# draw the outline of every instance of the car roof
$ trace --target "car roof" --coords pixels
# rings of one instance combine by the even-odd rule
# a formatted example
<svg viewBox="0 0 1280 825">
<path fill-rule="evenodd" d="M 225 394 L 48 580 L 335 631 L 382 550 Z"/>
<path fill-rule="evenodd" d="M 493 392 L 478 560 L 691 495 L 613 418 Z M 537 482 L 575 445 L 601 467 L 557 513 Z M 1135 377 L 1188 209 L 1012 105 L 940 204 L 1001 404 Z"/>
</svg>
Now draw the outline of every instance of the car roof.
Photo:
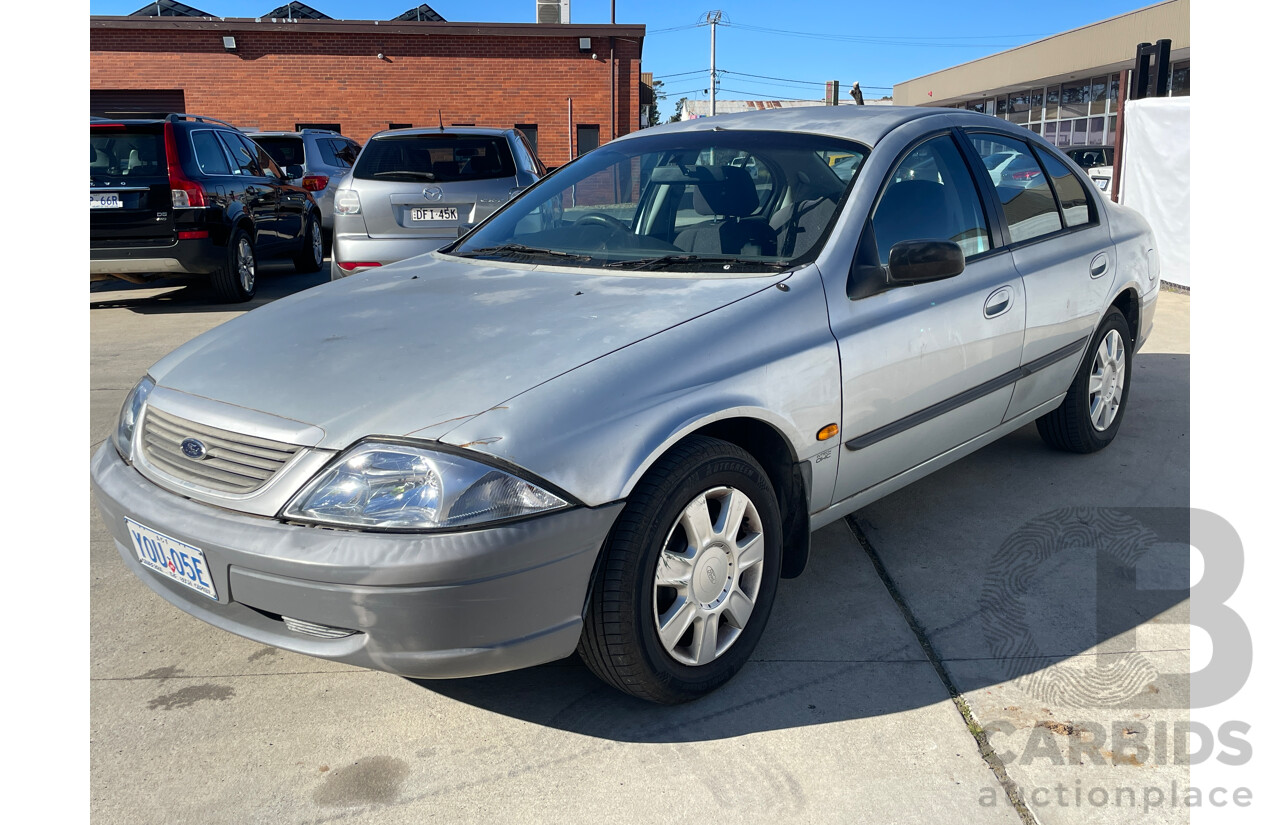
<svg viewBox="0 0 1280 825">
<path fill-rule="evenodd" d="M 810 133 L 852 140 L 873 147 L 890 132 L 908 122 L 936 118 L 940 127 L 945 124 L 986 127 L 1011 126 L 1008 122 L 991 116 L 953 108 L 929 107 L 838 105 L 784 108 L 729 114 L 678 122 L 646 129 L 618 138 L 623 140 L 670 132 L 716 130 L 763 130 Z"/>
<path fill-rule="evenodd" d="M 491 127 L 481 127 L 447 126 L 443 128 L 435 126 L 433 127 L 417 127 L 389 130 L 384 130 L 373 135 L 371 140 L 383 137 L 409 135 L 425 135 L 438 134 L 500 136 L 513 130 L 509 128 Z"/>
</svg>

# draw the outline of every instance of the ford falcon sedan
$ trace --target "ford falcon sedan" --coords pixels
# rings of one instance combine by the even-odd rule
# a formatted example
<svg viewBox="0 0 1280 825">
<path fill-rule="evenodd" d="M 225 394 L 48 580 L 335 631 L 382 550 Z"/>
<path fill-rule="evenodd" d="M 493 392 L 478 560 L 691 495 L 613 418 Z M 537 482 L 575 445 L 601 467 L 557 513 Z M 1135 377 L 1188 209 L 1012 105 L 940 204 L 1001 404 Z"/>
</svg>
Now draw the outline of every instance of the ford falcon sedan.
<svg viewBox="0 0 1280 825">
<path fill-rule="evenodd" d="M 1135 353 L 1150 334 L 1160 274 L 1153 233 L 1139 214 L 1103 199 L 1080 169 L 1036 134 L 988 116 L 948 109 L 841 106 L 745 113 L 651 128 L 611 142 L 542 179 L 459 240 L 432 252 L 336 281 L 266 305 L 199 336 L 155 364 L 127 396 L 114 435 L 91 460 L 95 498 L 125 564 L 164 600 L 211 624 L 274 647 L 418 678 L 464 677 L 527 667 L 577 653 L 605 682 L 643 699 L 678 704 L 720 687 L 748 661 L 768 619 L 780 578 L 802 574 L 812 532 L 1033 421 L 1050 446 L 1087 455 L 1108 445 L 1122 426 Z M 1038 174 L 1008 187 L 988 173 L 990 158 L 1011 153 L 1037 165 Z"/>
</svg>

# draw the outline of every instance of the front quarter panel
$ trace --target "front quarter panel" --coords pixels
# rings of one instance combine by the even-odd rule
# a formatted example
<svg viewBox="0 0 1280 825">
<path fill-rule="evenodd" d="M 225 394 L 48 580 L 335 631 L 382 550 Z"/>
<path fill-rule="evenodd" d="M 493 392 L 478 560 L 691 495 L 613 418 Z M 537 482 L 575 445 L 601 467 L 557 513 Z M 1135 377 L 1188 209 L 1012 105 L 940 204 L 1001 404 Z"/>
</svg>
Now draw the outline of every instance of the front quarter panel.
<svg viewBox="0 0 1280 825">
<path fill-rule="evenodd" d="M 818 430 L 840 419 L 839 354 L 829 328 L 820 274 L 814 265 L 795 273 L 785 282 L 786 290 L 771 285 L 741 300 L 591 362 L 532 389 L 446 434 L 443 441 L 487 453 L 525 468 L 593 506 L 625 498 L 650 465 L 679 439 L 715 421 L 736 417 L 754 418 L 771 426 L 786 439 L 796 460 L 813 462 L 810 511 L 830 503 L 837 461 L 831 453 L 839 440 L 817 441 Z"/>
</svg>

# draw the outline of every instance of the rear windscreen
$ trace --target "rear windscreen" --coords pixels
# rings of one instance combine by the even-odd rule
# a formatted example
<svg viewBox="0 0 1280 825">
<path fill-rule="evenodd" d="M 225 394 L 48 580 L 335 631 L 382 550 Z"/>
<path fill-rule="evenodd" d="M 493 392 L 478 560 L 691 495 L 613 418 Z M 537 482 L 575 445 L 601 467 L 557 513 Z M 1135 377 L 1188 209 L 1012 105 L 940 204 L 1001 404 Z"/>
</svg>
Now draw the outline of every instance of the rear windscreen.
<svg viewBox="0 0 1280 825">
<path fill-rule="evenodd" d="M 139 130 L 117 127 L 91 127 L 90 144 L 90 168 L 91 180 L 120 179 L 167 176 L 168 172 L 164 144 L 163 133 L 157 130 Z"/>
<path fill-rule="evenodd" d="M 382 180 L 447 182 L 511 177 L 515 175 L 514 161 L 505 139 L 501 137 L 432 134 L 395 136 L 371 140 L 360 156 L 353 173 L 356 178 Z"/>
<path fill-rule="evenodd" d="M 305 165 L 305 148 L 303 139 L 292 137 L 273 137 L 257 136 L 253 138 L 254 142 L 265 149 L 275 163 L 282 168 L 294 165 Z"/>
</svg>

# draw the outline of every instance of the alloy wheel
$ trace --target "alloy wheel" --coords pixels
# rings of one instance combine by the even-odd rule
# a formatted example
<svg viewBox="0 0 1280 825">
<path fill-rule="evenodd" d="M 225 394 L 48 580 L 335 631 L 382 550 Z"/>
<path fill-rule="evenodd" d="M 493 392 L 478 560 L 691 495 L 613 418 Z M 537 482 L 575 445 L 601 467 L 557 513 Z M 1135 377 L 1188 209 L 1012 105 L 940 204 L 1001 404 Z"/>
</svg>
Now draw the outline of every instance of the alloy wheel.
<svg viewBox="0 0 1280 825">
<path fill-rule="evenodd" d="M 760 514 L 748 494 L 731 487 L 717 487 L 699 494 L 685 507 L 666 538 L 656 566 L 653 611 L 658 637 L 667 654 L 682 664 L 694 666 L 706 665 L 723 655 L 739 637 L 753 611 L 761 587 L 765 542 Z"/>
<path fill-rule="evenodd" d="M 1094 429 L 1100 432 L 1107 430 L 1113 422 L 1120 407 L 1125 385 L 1125 354 L 1123 338 L 1119 332 L 1113 329 L 1106 334 L 1100 343 L 1094 357 L 1089 382 L 1089 415 Z"/>
</svg>

